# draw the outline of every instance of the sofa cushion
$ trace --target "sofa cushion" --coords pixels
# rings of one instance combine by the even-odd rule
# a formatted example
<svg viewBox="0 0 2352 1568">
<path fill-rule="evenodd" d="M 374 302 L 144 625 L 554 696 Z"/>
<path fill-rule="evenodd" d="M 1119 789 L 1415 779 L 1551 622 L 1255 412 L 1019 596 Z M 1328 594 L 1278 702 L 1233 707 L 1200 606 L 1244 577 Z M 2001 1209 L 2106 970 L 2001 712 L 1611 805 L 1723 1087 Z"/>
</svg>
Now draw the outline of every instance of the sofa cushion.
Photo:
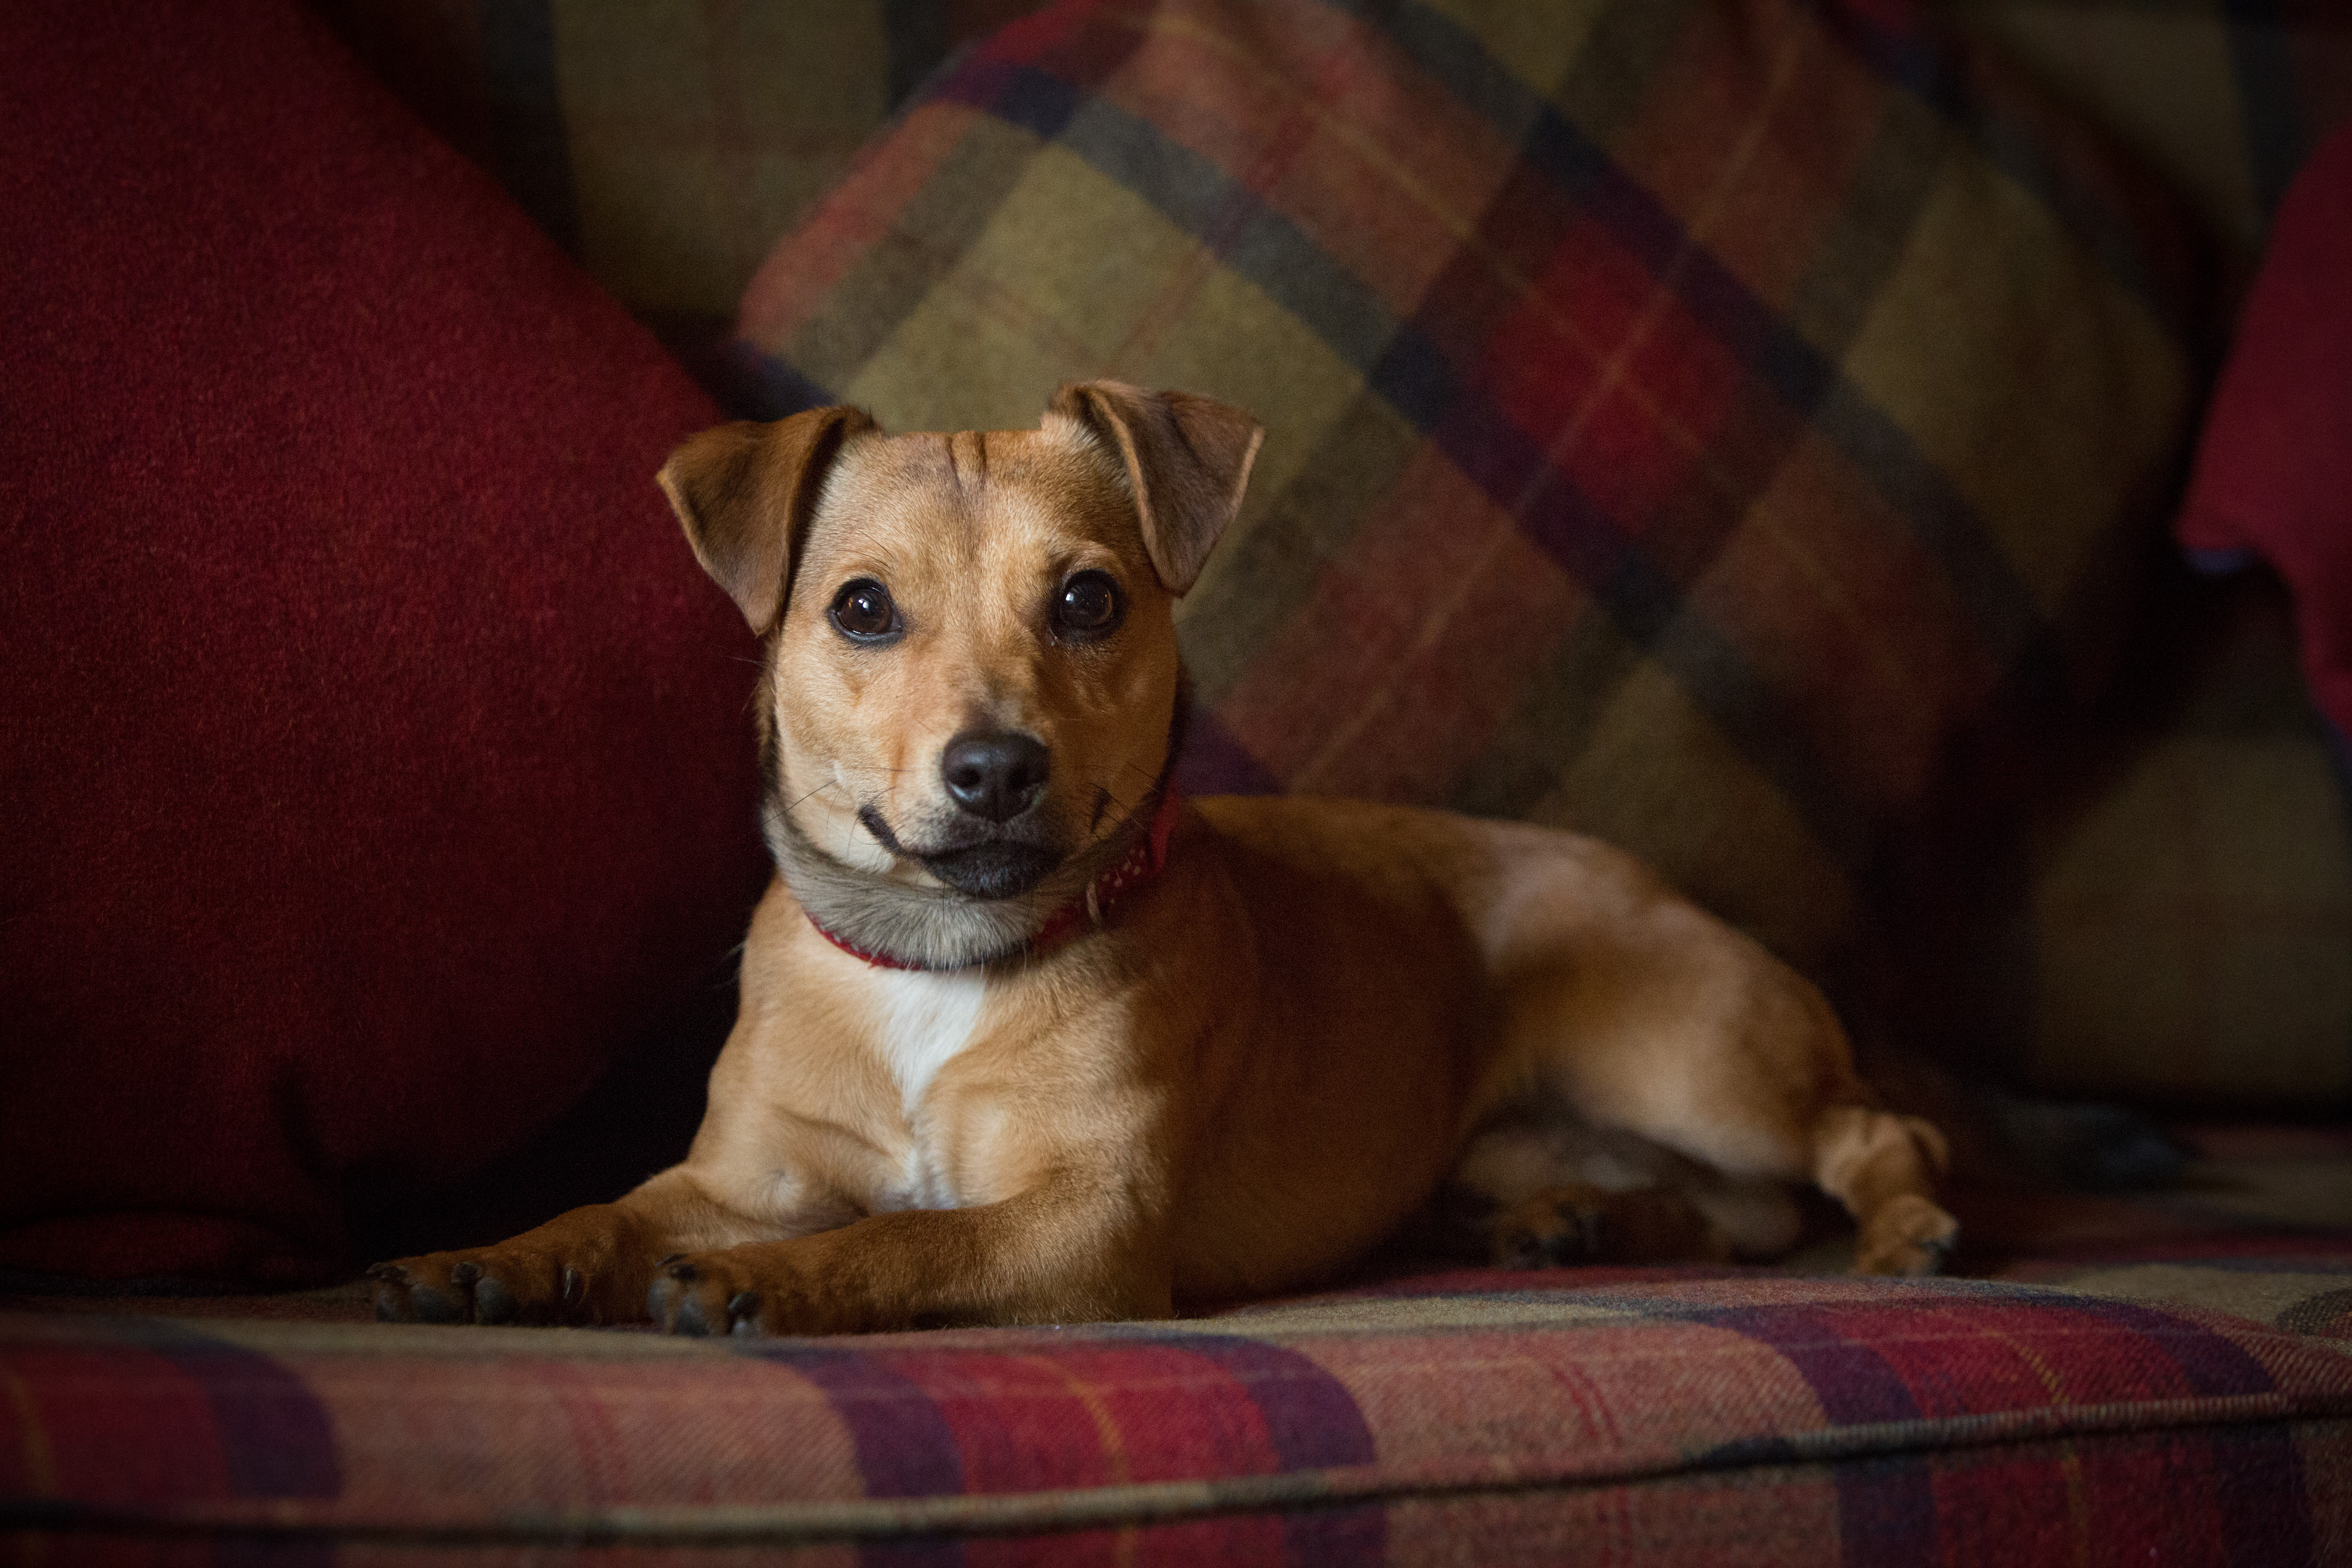
<svg viewBox="0 0 2352 1568">
<path fill-rule="evenodd" d="M 2226 242 L 2233 268 L 2251 264 L 2283 193 L 2319 142 L 2352 111 L 2352 13 L 2328 0 L 2250 6 L 2221 0 L 2184 0 L 2157 6 L 2136 0 L 1968 0 L 1945 6 L 1955 23 L 2000 40 L 2054 87 L 2090 112 L 2172 179 Z"/>
<path fill-rule="evenodd" d="M 1202 390 L 1256 410 L 1270 428 L 1246 510 L 1181 612 L 1203 714 L 1187 778 L 1197 788 L 1274 788 L 1424 802 L 1575 826 L 1617 838 L 1786 954 L 1816 968 L 1851 950 L 1876 917 L 1890 832 L 1949 785 L 1955 756 L 2013 750 L 2100 679 L 2130 581 L 2118 563 L 2148 546 L 2191 405 L 2178 215 L 1983 58 L 1945 44 L 1906 8 L 1732 0 L 1675 7 L 1358 8 L 1185 0 L 1150 9 L 1067 3 L 1011 26 L 950 68 L 769 260 L 743 300 L 740 330 L 782 410 L 816 398 L 860 402 L 894 428 L 1030 425 L 1057 380 L 1096 374 Z"/>
<path fill-rule="evenodd" d="M 358 53 L 443 137 L 482 164 L 601 281 L 643 314 L 687 313 L 724 325 L 759 259 L 953 49 L 1033 9 L 1040 0 L 837 0 L 817 11 L 730 13 L 658 6 L 455 6 L 443 0 L 311 0 Z M 2277 197 L 2318 139 L 2352 107 L 2352 16 L 2323 1 L 2254 8 L 2217 0 L 1970 0 L 1937 7 L 1948 21 L 1995 41 L 2171 179 L 2237 259 L 2252 257 Z"/>
<path fill-rule="evenodd" d="M 434 140 L 353 65 L 320 23 L 288 0 L 36 0 L 0 10 L 0 209 L 8 213 L 0 419 L 0 626 L 8 668 L 0 746 L 7 826 L 0 847 L 0 1268 L 56 1274 L 288 1282 L 344 1268 L 342 1202 L 362 1194 L 381 1207 L 473 1168 L 562 1109 L 611 1058 L 719 986 L 761 878 L 740 623 L 701 578 L 650 478 L 670 445 L 715 413 L 670 362 L 478 173 Z"/>
<path fill-rule="evenodd" d="M 440 1328 L 373 1323 L 367 1284 L 305 1294 L 172 1300 L 0 1299 L 0 1523 L 31 1560 L 152 1562 L 165 1541 L 213 1563 L 438 1551 L 433 1561 L 603 1561 L 615 1544 L 646 1562 L 792 1545 L 864 1561 L 1889 1563 L 2343 1561 L 2352 1531 L 2352 1131 L 2206 1126 L 2185 1133 L 2195 1158 L 2178 1191 L 2097 1196 L 1960 1189 L 1968 1279 L 1903 1281 L 1712 1268 L 1424 1274 L 1185 1321 L 714 1343 L 625 1331 Z M 1833 1240 L 1797 1265 L 1840 1268 Z"/>
<path fill-rule="evenodd" d="M 2280 585 L 2252 574 L 2215 580 L 2176 564 L 2160 575 L 2157 607 L 2125 655 L 2128 680 L 2074 732 L 2021 760 L 2021 777 L 2007 801 L 1960 820 L 1916 874 L 1916 909 L 1905 945 L 1914 993 L 1962 999 L 1943 1015 L 1917 1017 L 1908 1037 L 1942 1055 L 2003 1068 L 2044 1092 L 2117 1096 L 2215 1115 L 2225 1105 L 2306 1118 L 2352 1105 L 2352 846 L 2336 744 L 2312 705 L 2297 663 L 2292 616 Z"/>
<path fill-rule="evenodd" d="M 344 1543 L 584 1561 L 599 1549 L 859 1548 L 942 1560 L 1179 1563 L 1751 1562 L 1848 1565 L 2055 1562 L 2095 1542 L 2093 1560 L 2198 1564 L 2339 1561 L 2352 1520 L 2352 1363 L 2340 1334 L 2352 1255 L 2337 1244 L 2252 1274 L 2244 1258 L 2099 1276 L 2105 1292 L 1996 1282 L 1801 1279 L 1715 1269 L 1445 1275 L 1185 1322 L 899 1334 L 846 1341 L 685 1341 L 614 1332 L 0 1312 L 0 1367 L 19 1394 L 0 1416 L 21 1441 L 0 1447 L 0 1528 L 43 1532 L 54 1559 L 135 1561 L 161 1538 L 211 1542 L 226 1561 Z M 2279 1282 L 2259 1319 L 2156 1294 Z"/>
<path fill-rule="evenodd" d="M 861 146 L 955 47 L 1036 5 L 1038 0 L 827 0 L 826 5 L 752 6 L 452 5 L 446 0 L 310 0 L 356 53 L 445 139 L 496 176 L 525 210 L 630 308 L 669 327 L 721 337 L 743 286 L 778 234 L 847 170 Z"/>
</svg>

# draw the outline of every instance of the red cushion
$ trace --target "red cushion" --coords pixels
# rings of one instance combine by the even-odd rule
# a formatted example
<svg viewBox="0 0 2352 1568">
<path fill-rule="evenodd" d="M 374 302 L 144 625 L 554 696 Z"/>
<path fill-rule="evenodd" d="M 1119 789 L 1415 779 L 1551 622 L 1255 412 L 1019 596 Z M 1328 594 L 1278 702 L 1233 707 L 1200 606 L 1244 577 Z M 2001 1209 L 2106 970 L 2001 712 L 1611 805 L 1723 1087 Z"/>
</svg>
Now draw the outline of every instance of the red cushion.
<svg viewBox="0 0 2352 1568">
<path fill-rule="evenodd" d="M 0 737 L 6 825 L 0 849 L 0 1268 L 288 1282 L 344 1266 L 341 1200 L 420 1189 L 472 1169 L 561 1110 L 624 1045 L 718 980 L 761 879 L 740 620 L 699 575 L 650 478 L 673 442 L 717 416 L 656 344 L 467 166 L 358 72 L 320 24 L 285 0 L 23 0 L 0 10 L 0 191 L 9 330 L 0 335 L 0 626 L 8 668 Z"/>
<path fill-rule="evenodd" d="M 2305 669 L 2318 704 L 2341 734 L 2352 734 L 2352 123 L 2327 140 L 2295 180 L 2274 218 L 2269 249 L 2243 313 L 2236 343 L 2210 411 L 2179 536 L 2194 552 L 2254 551 L 2270 561 L 2288 582 L 2296 598 Z"/>
</svg>

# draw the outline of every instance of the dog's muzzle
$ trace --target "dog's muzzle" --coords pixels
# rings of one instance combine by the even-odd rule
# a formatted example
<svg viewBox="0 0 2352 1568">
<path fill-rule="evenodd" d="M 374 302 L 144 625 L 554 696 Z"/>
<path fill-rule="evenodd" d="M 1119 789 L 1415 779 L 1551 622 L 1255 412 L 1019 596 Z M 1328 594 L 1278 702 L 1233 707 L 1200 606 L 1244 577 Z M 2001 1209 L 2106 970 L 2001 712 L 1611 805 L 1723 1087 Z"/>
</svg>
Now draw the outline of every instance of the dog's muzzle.
<svg viewBox="0 0 2352 1568">
<path fill-rule="evenodd" d="M 1063 862 L 1063 854 L 1049 843 L 1038 806 L 1044 798 L 1051 764 L 1049 750 L 1034 737 L 1014 731 L 968 731 L 952 738 L 940 752 L 940 773 L 954 814 L 932 824 L 935 848 L 904 845 L 872 805 L 860 809 L 859 820 L 889 852 L 918 860 L 940 882 L 971 898 L 994 900 L 1017 897 L 1033 889 Z"/>
</svg>

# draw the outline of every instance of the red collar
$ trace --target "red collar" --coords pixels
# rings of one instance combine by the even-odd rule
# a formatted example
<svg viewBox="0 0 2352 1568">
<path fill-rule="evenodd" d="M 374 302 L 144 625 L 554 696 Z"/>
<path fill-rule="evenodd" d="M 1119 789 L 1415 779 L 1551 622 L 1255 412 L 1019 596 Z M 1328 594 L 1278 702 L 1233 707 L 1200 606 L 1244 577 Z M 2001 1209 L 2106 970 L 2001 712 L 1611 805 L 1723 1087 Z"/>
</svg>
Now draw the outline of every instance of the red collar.
<svg viewBox="0 0 2352 1568">
<path fill-rule="evenodd" d="M 1160 805 L 1145 834 L 1121 860 L 1095 876 L 1082 896 L 1051 914 L 1021 951 L 1033 954 L 1049 950 L 1073 935 L 1085 924 L 1100 924 L 1117 900 L 1156 878 L 1165 865 L 1169 841 L 1181 811 L 1181 797 L 1171 786 L 1163 790 Z M 811 913 L 810 923 L 828 942 L 870 964 L 893 970 L 927 972 L 968 968 L 977 965 L 936 965 L 912 962 L 863 949 L 824 926 Z"/>
</svg>

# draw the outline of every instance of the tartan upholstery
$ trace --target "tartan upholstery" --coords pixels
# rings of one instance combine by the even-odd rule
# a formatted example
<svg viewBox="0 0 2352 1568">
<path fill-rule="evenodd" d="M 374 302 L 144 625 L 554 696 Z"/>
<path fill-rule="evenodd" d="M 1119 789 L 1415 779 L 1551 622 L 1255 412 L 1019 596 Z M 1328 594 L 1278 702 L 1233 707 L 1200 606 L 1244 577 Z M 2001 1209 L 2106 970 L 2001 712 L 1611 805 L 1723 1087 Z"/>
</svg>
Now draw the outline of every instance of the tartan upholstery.
<svg viewBox="0 0 2352 1568">
<path fill-rule="evenodd" d="M 314 5 L 439 134 L 499 178 L 521 206 L 618 297 L 643 315 L 724 323 L 760 259 L 800 211 L 841 177 L 859 148 L 954 47 L 1034 6 L 1034 0 L 830 0 L 819 5 L 713 5 L 618 0 L 314 0 Z"/>
<path fill-rule="evenodd" d="M 2352 11 L 2335 0 L 2288 0 L 2252 5 L 2221 0 L 1948 0 L 1944 8 L 1956 22 L 2004 46 L 2172 179 L 2242 264 L 2250 264 L 2286 185 L 2325 134 L 2352 111 Z"/>
<path fill-rule="evenodd" d="M 2302 679 L 2287 597 L 2275 583 L 2194 581 L 2180 568 L 2128 662 L 2129 684 L 2081 731 L 2034 757 L 2030 780 L 1939 858 L 1974 868 L 1937 879 L 1944 907 L 1911 935 L 1912 983 L 1926 994 L 1967 997 L 1943 1023 L 1923 1022 L 1916 1035 L 1948 1058 L 1975 1047 L 1979 1062 L 2051 1092 L 2119 1096 L 2212 1114 L 2222 1106 L 2266 1107 L 2308 1117 L 2352 1102 L 2352 835 L 2347 835 L 2340 763 Z M 2003 1060 L 1986 1047 L 2005 1042 L 2017 1053 Z"/>
<path fill-rule="evenodd" d="M 840 1342 L 675 1342 L 644 1334 L 0 1312 L 14 1444 L 0 1452 L 0 1520 L 23 1562 L 151 1561 L 160 1540 L 227 1562 L 437 1551 L 432 1561 L 553 1560 L 614 1544 L 654 1553 L 752 1546 L 934 1561 L 1360 1563 L 1653 1561 L 1917 1564 L 2074 1560 L 2273 1564 L 2343 1561 L 2352 1546 L 2352 1348 L 2345 1338 L 2352 1253 L 2340 1245 L 2250 1274 L 2242 1258 L 2095 1277 L 2093 1290 L 2006 1283 L 1794 1279 L 1716 1270 L 1441 1277 L 1181 1324 L 941 1332 Z M 2263 1318 L 2147 1298 L 2220 1283 L 2262 1297 Z"/>
<path fill-rule="evenodd" d="M 802 1549 L 814 1561 L 1958 1563 L 2055 1561 L 2284 1563 L 2352 1561 L 2352 1133 L 2214 1126 L 2192 1134 L 2199 1158 L 2176 1193 L 2099 1197 L 1964 1190 L 1953 1195 L 1983 1279 L 1895 1281 L 1717 1268 L 1423 1274 L 1180 1322 L 717 1342 L 629 1331 L 376 1325 L 363 1285 L 292 1297 L 0 1300 L 0 1539 L 13 1562 L 415 1562 L 702 1561 Z"/>
<path fill-rule="evenodd" d="M 1798 962 L 1820 967 L 1866 926 L 1892 825 L 1922 807 L 1962 736 L 2026 732 L 2095 680 L 2130 552 L 2147 545 L 2190 413 L 2190 366 L 2176 328 L 2182 256 L 2162 207 L 1976 56 L 1949 50 L 1906 12 L 1743 4 L 1356 10 L 1302 0 L 1276 6 L 1065 5 L 1009 26 L 952 67 L 771 258 L 745 297 L 739 326 L 782 410 L 820 397 L 864 404 L 895 429 L 1031 425 L 1056 381 L 1097 374 L 1207 392 L 1258 411 L 1270 427 L 1247 507 L 1179 616 L 1202 709 L 1188 783 L 1418 801 L 1574 826 L 1620 841 Z"/>
<path fill-rule="evenodd" d="M 951 51 L 1037 5 L 1039 0 L 850 0 L 791 9 L 789 29 L 744 8 L 622 4 L 615 0 L 313 0 L 314 5 L 441 135 L 501 179 L 517 200 L 613 290 L 640 311 L 728 318 L 761 255 L 850 166 L 857 151 Z M 2214 231 L 2249 258 L 2273 205 L 2312 144 L 2352 107 L 2352 14 L 2327 0 L 2252 6 L 2204 0 L 1944 0 L 1936 7 L 1958 25 L 1998 42 L 2182 188 Z"/>
</svg>

